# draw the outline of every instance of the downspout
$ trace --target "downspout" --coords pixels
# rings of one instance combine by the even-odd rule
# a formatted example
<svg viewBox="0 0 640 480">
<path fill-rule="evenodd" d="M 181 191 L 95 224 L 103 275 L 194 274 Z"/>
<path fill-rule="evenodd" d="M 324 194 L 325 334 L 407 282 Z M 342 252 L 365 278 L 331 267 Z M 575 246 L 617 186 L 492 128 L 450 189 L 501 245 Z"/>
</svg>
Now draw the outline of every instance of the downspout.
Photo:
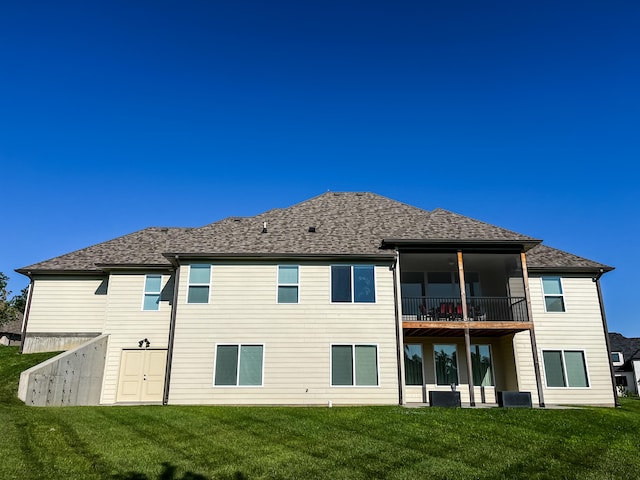
<svg viewBox="0 0 640 480">
<path fill-rule="evenodd" d="M 28 320 L 32 301 L 32 297 L 34 288 L 34 281 L 31 276 L 31 272 L 26 272 L 30 280 L 28 295 L 26 304 L 21 332 L 21 342 L 19 350 L 19 353 L 23 353 L 26 337 L 26 333 Z"/>
<path fill-rule="evenodd" d="M 611 351 L 610 342 L 605 310 L 604 308 L 603 297 L 600 282 L 600 277 L 604 274 L 604 270 L 600 269 L 599 273 L 591 280 L 596 284 L 603 327 L 607 351 L 607 357 L 610 370 L 614 400 L 614 403 L 616 407 L 620 406 L 615 383 L 615 375 L 613 365 L 611 361 Z"/>
<path fill-rule="evenodd" d="M 163 405 L 167 405 L 169 396 L 170 382 L 175 333 L 175 326 L 176 322 L 178 298 L 180 265 L 176 254 L 175 259 L 175 275 L 174 280 L 173 301 L 171 310 L 169 330 L 167 357 L 163 400 Z"/>
<path fill-rule="evenodd" d="M 391 267 L 393 273 L 395 317 L 396 329 L 397 360 L 398 372 L 399 405 L 404 405 L 404 348 L 403 343 L 401 322 L 400 305 L 398 291 L 398 283 L 399 277 L 398 273 L 399 267 L 399 253 L 396 248 L 394 262 Z"/>
</svg>

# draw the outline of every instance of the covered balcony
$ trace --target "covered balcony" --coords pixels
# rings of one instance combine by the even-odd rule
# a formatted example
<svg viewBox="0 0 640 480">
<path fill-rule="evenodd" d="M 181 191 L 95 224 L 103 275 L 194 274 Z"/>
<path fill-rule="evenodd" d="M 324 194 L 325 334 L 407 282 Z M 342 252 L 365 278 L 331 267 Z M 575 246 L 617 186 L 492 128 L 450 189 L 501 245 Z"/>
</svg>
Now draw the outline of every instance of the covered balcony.
<svg viewBox="0 0 640 480">
<path fill-rule="evenodd" d="M 438 336 L 463 336 L 465 328 L 471 330 L 474 336 L 500 336 L 530 329 L 531 325 L 528 312 L 520 253 L 453 253 L 405 253 L 400 256 L 401 303 L 403 326 L 405 336 L 419 335 Z M 464 278 L 464 288 L 461 288 L 460 278 Z"/>
</svg>

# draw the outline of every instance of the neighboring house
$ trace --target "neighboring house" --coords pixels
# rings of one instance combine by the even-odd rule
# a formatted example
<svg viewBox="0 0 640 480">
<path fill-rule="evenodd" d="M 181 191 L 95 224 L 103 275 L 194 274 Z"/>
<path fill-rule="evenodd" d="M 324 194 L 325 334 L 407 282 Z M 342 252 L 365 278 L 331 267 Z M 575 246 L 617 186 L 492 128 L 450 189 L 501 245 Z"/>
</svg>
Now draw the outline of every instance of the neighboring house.
<svg viewBox="0 0 640 480">
<path fill-rule="evenodd" d="M 0 325 L 0 345 L 11 346 L 17 346 L 21 344 L 21 332 L 23 320 L 23 316 L 20 312 L 15 320 L 4 324 Z"/>
<path fill-rule="evenodd" d="M 429 391 L 458 389 L 465 404 L 496 403 L 496 391 L 531 391 L 533 403 L 615 405 L 599 279 L 611 267 L 542 245 L 539 240 L 441 209 L 427 211 L 370 193 L 328 193 L 287 208 L 270 210 L 254 217 L 230 217 L 200 228 L 149 228 L 17 270 L 31 279 L 23 353 L 74 348 L 100 336 L 103 364 L 92 366 L 93 381 L 101 404 L 156 402 L 175 404 L 386 404 L 427 403 Z M 20 389 L 23 400 L 37 390 L 25 377 Z M 77 362 L 85 354 L 82 348 L 74 353 Z"/>
<path fill-rule="evenodd" d="M 612 365 L 614 369 L 615 383 L 620 394 L 633 394 L 637 395 L 639 391 L 640 371 L 640 338 L 628 338 L 618 333 L 612 332 L 609 335 L 611 358 Z"/>
</svg>

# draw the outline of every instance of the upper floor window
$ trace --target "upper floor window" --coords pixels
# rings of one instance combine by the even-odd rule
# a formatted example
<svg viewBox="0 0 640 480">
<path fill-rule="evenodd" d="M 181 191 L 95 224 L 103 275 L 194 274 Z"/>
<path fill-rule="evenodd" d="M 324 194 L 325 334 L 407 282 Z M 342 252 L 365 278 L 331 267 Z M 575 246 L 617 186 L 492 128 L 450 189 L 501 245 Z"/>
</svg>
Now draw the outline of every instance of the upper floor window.
<svg viewBox="0 0 640 480">
<path fill-rule="evenodd" d="M 560 277 L 542 277 L 542 282 L 546 312 L 565 312 L 565 305 L 563 295 L 563 291 L 561 279 Z"/>
<path fill-rule="evenodd" d="M 280 265 L 278 268 L 278 280 L 277 303 L 298 303 L 299 295 L 299 267 L 296 265 Z"/>
<path fill-rule="evenodd" d="M 547 387 L 589 387 L 586 363 L 584 352 L 580 350 L 575 351 L 565 350 L 543 350 L 543 355 L 545 374 Z"/>
<path fill-rule="evenodd" d="M 331 268 L 331 301 L 342 303 L 375 303 L 375 292 L 374 269 L 373 265 L 333 265 Z"/>
<path fill-rule="evenodd" d="M 614 366 L 618 366 L 623 364 L 624 362 L 623 357 L 624 359 L 623 354 L 622 352 L 611 352 L 611 360 Z"/>
<path fill-rule="evenodd" d="M 155 311 L 159 310 L 161 291 L 162 275 L 155 274 L 153 275 L 146 275 L 145 281 L 142 310 L 146 311 Z"/>
<path fill-rule="evenodd" d="M 211 265 L 205 264 L 191 264 L 189 270 L 189 278 L 187 303 L 208 303 L 209 301 L 210 280 L 211 274 Z"/>
</svg>

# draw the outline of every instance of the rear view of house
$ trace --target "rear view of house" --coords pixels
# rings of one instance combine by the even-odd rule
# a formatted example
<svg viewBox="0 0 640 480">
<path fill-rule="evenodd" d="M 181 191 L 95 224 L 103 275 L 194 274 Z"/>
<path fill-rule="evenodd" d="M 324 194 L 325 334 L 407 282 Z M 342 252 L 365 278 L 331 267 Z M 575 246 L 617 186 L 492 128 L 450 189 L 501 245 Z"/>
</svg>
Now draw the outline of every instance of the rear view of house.
<svg viewBox="0 0 640 480">
<path fill-rule="evenodd" d="M 615 399 L 599 280 L 611 267 L 542 245 L 542 241 L 444 210 L 425 211 L 372 193 L 328 193 L 287 208 L 271 210 L 254 217 L 232 217 L 198 228 L 150 228 L 17 270 L 32 279 L 23 339 L 23 352 L 70 350 L 65 358 L 80 370 L 83 349 L 93 346 L 91 375 L 76 375 L 74 390 L 92 387 L 97 392 L 92 403 L 247 404 L 318 405 L 429 403 L 430 392 L 458 390 L 464 404 L 496 403 L 497 391 L 529 391 L 534 403 L 614 405 Z M 39 396 L 37 382 L 24 375 L 20 397 L 31 404 Z"/>
</svg>

